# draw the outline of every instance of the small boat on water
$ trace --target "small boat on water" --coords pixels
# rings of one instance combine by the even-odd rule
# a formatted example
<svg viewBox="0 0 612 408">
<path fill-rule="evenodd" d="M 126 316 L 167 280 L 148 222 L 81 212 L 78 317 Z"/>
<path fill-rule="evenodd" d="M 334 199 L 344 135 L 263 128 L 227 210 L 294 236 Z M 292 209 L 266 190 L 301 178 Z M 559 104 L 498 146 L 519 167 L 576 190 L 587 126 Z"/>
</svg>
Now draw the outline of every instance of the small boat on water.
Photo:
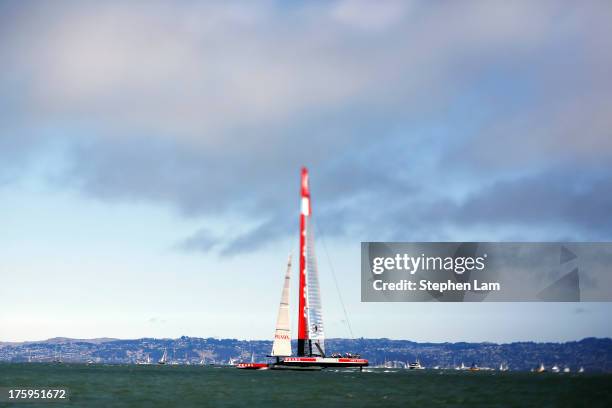
<svg viewBox="0 0 612 408">
<path fill-rule="evenodd" d="M 143 360 L 137 361 L 136 365 L 150 365 L 151 363 L 150 355 L 147 352 L 147 355 L 145 359 Z"/>
<path fill-rule="evenodd" d="M 558 373 L 560 372 L 560 368 L 555 364 L 551 369 L 552 372 L 554 373 Z"/>
<path fill-rule="evenodd" d="M 422 366 L 418 358 L 415 362 L 411 363 L 409 363 L 407 368 L 413 370 L 422 370 L 426 368 Z"/>
<path fill-rule="evenodd" d="M 61 353 L 61 349 L 60 351 L 56 346 L 56 351 L 55 356 L 52 362 L 56 364 L 62 364 L 63 362 Z"/>
<path fill-rule="evenodd" d="M 359 355 L 347 353 L 343 355 L 336 353 L 328 356 L 325 349 L 323 321 L 319 285 L 318 271 L 314 249 L 314 242 L 313 225 L 311 219 L 312 213 L 308 171 L 302 167 L 301 178 L 300 244 L 299 263 L 298 326 L 297 355 L 292 356 L 289 311 L 289 299 L 291 272 L 291 254 L 289 257 L 282 290 L 272 351 L 269 357 L 274 357 L 276 361 L 271 364 L 250 362 L 237 364 L 236 368 L 245 369 L 318 370 L 328 367 L 340 368 L 355 367 L 362 368 L 368 366 L 368 359 L 362 359 Z"/>
<path fill-rule="evenodd" d="M 237 364 L 236 363 L 236 368 L 242 369 L 261 370 L 266 370 L 270 367 L 268 363 L 246 363 L 242 362 Z"/>
<path fill-rule="evenodd" d="M 534 371 L 538 373 L 543 373 L 547 371 L 543 363 L 541 363 L 539 367 Z"/>
<path fill-rule="evenodd" d="M 165 347 L 162 357 L 158 360 L 158 364 L 163 365 L 167 364 L 168 358 L 167 350 Z"/>
<path fill-rule="evenodd" d="M 578 373 L 584 373 L 585 369 L 584 371 L 584 367 L 581 366 L 578 370 Z"/>
<path fill-rule="evenodd" d="M 236 364 L 236 367 L 242 369 L 261 370 L 268 369 L 269 367 L 268 363 L 256 363 L 254 353 L 252 353 L 251 356 L 251 361 L 249 362 L 243 362 Z"/>
</svg>

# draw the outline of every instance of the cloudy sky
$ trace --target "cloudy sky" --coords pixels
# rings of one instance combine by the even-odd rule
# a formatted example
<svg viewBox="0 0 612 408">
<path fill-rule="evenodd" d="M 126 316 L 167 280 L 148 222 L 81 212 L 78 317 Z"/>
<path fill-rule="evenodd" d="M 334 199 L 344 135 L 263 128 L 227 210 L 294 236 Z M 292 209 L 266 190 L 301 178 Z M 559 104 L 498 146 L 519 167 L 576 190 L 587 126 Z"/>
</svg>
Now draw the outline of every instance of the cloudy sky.
<svg viewBox="0 0 612 408">
<path fill-rule="evenodd" d="M 501 240 L 524 241 L 612 241 L 612 5 L 607 0 L 579 2 L 410 1 L 218 2 L 0 2 L 0 277 L 0 340 L 40 339 L 55 336 L 87 337 L 204 336 L 270 339 L 287 255 L 296 249 L 300 165 L 310 167 L 327 335 L 349 337 L 332 275 L 334 270 L 356 336 L 404 338 L 422 341 L 487 340 L 563 340 L 612 335 L 611 304 L 361 304 L 359 297 L 360 241 Z"/>
</svg>

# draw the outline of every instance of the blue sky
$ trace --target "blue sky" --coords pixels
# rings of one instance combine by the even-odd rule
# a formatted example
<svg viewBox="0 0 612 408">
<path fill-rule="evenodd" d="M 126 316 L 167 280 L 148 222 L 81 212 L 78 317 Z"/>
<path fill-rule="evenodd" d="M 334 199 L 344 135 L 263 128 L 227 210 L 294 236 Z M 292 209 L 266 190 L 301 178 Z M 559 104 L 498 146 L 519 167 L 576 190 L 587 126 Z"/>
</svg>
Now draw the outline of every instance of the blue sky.
<svg viewBox="0 0 612 408">
<path fill-rule="evenodd" d="M 433 240 L 604 241 L 612 240 L 612 104 L 611 4 L 595 0 L 583 2 L 370 2 L 366 1 L 294 2 L 149 2 L 143 3 L 97 2 L 0 2 L 0 271 L 4 284 L 0 292 L 0 340 L 40 339 L 55 336 L 87 337 L 200 336 L 263 338 L 271 337 L 286 255 L 297 248 L 299 167 L 306 164 L 311 170 L 314 215 L 340 283 L 355 335 L 434 341 L 568 340 L 589 336 L 612 336 L 609 304 L 360 304 L 359 299 L 359 242 L 368 240 L 423 241 Z M 330 336 L 348 335 L 321 239 L 318 248 L 327 331 Z"/>
</svg>

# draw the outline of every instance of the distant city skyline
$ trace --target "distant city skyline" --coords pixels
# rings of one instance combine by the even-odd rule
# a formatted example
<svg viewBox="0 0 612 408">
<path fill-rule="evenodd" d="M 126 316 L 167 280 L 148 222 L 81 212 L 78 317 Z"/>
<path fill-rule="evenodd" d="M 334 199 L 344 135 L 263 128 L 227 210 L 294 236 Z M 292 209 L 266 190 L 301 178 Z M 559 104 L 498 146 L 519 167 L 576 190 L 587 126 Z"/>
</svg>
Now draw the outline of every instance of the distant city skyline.
<svg viewBox="0 0 612 408">
<path fill-rule="evenodd" d="M 0 318 L 0 341 L 40 340 L 55 337 L 93 338 L 200 337 L 271 339 L 287 254 L 298 249 L 299 167 L 309 166 L 326 334 L 331 337 L 350 337 L 331 273 L 334 269 L 355 337 L 406 339 L 418 341 L 563 341 L 612 336 L 611 303 L 507 303 L 503 304 L 360 303 L 360 241 L 612 241 L 612 143 L 610 138 L 612 47 L 612 5 L 594 0 L 576 4 L 561 2 L 462 2 L 342 1 L 298 3 L 264 2 L 148 3 L 1 2 L 0 7 Z"/>
</svg>

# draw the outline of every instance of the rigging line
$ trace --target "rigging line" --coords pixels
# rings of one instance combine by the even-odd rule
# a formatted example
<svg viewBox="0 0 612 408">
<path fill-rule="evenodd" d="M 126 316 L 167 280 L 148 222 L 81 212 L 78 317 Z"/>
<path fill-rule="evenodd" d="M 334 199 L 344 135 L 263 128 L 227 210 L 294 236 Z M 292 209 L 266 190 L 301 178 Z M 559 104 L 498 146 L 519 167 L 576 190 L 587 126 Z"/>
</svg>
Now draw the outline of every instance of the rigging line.
<svg viewBox="0 0 612 408">
<path fill-rule="evenodd" d="M 332 275 L 337 293 L 339 298 L 344 315 L 351 338 L 354 339 L 354 336 L 346 308 L 341 294 L 336 276 L 332 261 L 324 239 L 323 232 L 316 221 L 314 223 L 316 230 L 324 249 Z"/>
</svg>

